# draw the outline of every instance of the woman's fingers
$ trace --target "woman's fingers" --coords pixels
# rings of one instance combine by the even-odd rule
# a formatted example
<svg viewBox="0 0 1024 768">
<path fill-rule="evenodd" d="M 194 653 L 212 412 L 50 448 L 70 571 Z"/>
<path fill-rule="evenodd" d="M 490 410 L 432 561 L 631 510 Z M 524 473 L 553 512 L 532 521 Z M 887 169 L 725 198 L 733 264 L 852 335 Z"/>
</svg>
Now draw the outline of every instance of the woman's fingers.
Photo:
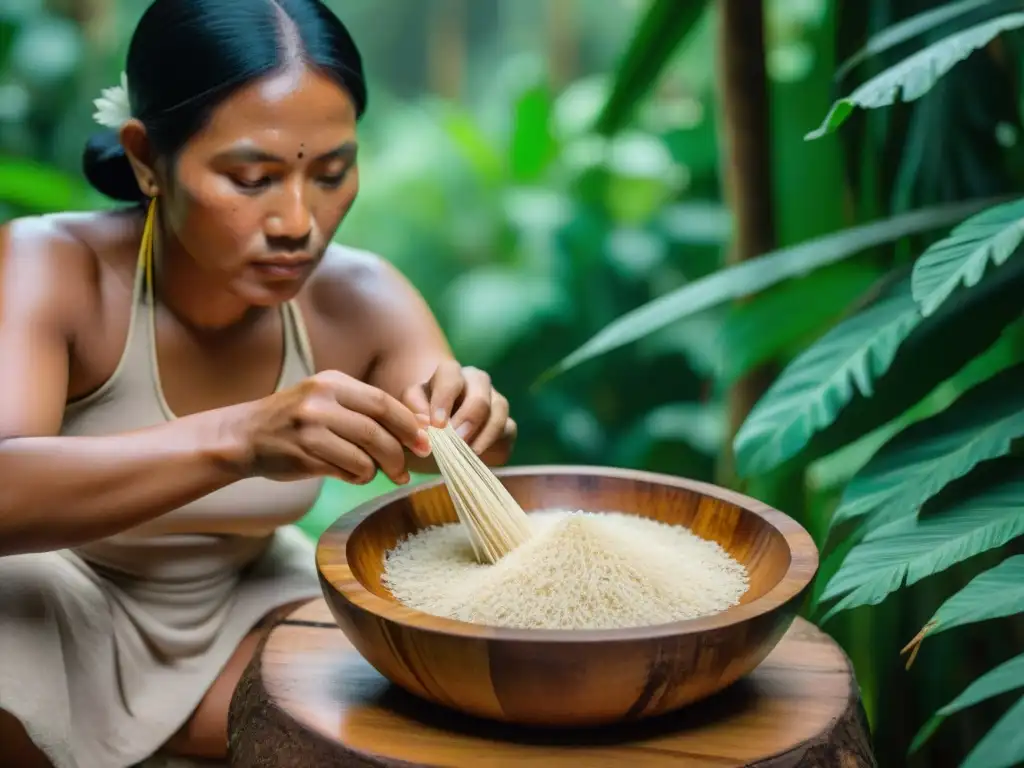
<svg viewBox="0 0 1024 768">
<path fill-rule="evenodd" d="M 339 409 L 337 416 L 329 426 L 333 432 L 363 450 L 380 469 L 395 483 L 402 484 L 408 482 L 409 476 L 406 466 L 406 459 L 402 444 L 379 423 L 369 417 L 355 411 Z"/>
<path fill-rule="evenodd" d="M 474 452 L 480 455 L 497 442 L 502 439 L 509 421 L 509 404 L 507 399 L 499 393 L 492 390 L 489 412 L 485 424 L 477 433 L 471 444 Z"/>
<path fill-rule="evenodd" d="M 426 421 L 426 425 L 430 425 L 430 408 L 429 395 L 425 384 L 417 384 L 407 389 L 402 396 L 402 401 L 417 417 L 422 427 Z"/>
<path fill-rule="evenodd" d="M 433 427 L 444 427 L 451 416 L 456 400 L 462 395 L 466 384 L 461 366 L 453 359 L 440 364 L 428 384 L 430 398 L 429 413 Z"/>
<path fill-rule="evenodd" d="M 426 456 L 429 452 L 429 443 L 426 433 L 410 408 L 382 390 L 341 374 L 336 377 L 328 378 L 327 382 L 336 403 L 344 408 L 367 416 L 380 425 L 417 455 Z"/>
<path fill-rule="evenodd" d="M 317 461 L 332 468 L 331 474 L 353 484 L 366 484 L 376 475 L 377 467 L 374 461 L 367 452 L 337 434 L 325 424 L 304 428 L 302 438 L 302 448 Z"/>
<path fill-rule="evenodd" d="M 463 373 L 465 384 L 462 398 L 450 420 L 454 429 L 465 440 L 471 443 L 488 422 L 491 412 L 493 392 L 489 375 L 475 368 L 464 368 Z"/>
</svg>

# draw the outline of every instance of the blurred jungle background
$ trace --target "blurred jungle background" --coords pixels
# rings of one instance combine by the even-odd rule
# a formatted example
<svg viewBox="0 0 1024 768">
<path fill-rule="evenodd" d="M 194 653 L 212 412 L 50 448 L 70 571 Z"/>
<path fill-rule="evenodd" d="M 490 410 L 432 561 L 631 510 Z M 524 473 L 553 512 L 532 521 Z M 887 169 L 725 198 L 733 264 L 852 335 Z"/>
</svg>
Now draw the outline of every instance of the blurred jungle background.
<svg viewBox="0 0 1024 768">
<path fill-rule="evenodd" d="M 842 644 L 855 665 L 880 765 L 999 767 L 1024 764 L 1024 569 L 1024 465 L 1023 200 L 1021 100 L 1023 3 L 989 0 L 328 0 L 360 41 L 371 82 L 371 105 L 361 133 L 362 194 L 337 239 L 384 254 L 413 280 L 439 317 L 462 363 L 485 367 L 512 403 L 521 434 L 514 463 L 585 463 L 641 468 L 719 482 L 757 496 L 802 521 L 822 548 L 822 568 L 805 612 Z M 146 0 L 1 0 L 0 5 L 0 218 L 109 205 L 85 188 L 78 169 L 96 95 L 117 82 L 128 38 Z M 362 488 L 331 484 L 301 526 L 312 536 L 357 503 L 389 488 L 378 481 Z"/>
</svg>

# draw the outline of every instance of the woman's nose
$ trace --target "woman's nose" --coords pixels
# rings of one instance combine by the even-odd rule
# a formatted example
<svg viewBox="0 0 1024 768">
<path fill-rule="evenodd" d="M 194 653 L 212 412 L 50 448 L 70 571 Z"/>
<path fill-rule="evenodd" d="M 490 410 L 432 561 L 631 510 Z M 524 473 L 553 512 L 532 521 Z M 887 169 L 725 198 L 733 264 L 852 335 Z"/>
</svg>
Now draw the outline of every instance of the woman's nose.
<svg viewBox="0 0 1024 768">
<path fill-rule="evenodd" d="M 312 216 L 305 199 L 303 185 L 299 180 L 283 186 L 281 194 L 277 196 L 270 214 L 266 223 L 266 233 L 268 237 L 293 239 L 299 240 L 308 236 L 311 228 Z"/>
</svg>

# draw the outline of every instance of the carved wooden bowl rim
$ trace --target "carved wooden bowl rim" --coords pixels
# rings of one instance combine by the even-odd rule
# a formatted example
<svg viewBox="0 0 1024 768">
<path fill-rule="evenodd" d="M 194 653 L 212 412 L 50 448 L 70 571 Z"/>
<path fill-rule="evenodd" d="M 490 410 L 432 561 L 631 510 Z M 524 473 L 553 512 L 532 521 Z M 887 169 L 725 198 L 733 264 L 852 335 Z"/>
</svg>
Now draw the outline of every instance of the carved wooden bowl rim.
<svg viewBox="0 0 1024 768">
<path fill-rule="evenodd" d="M 431 615 L 382 598 L 370 592 L 348 567 L 347 552 L 349 538 L 362 522 L 396 500 L 442 485 L 442 478 L 396 489 L 360 505 L 337 519 L 320 538 L 316 548 L 316 561 L 321 580 L 347 602 L 384 620 L 416 631 L 474 639 L 517 642 L 568 643 L 620 642 L 694 635 L 739 625 L 776 610 L 798 596 L 811 582 L 819 565 L 818 549 L 808 532 L 791 517 L 753 498 L 713 484 L 665 474 L 636 470 L 584 465 L 527 465 L 495 469 L 498 477 L 570 475 L 614 478 L 677 488 L 716 498 L 739 507 L 763 520 L 783 537 L 789 550 L 790 563 L 780 580 L 762 596 L 714 615 L 656 625 L 615 629 L 587 630 L 541 630 L 484 626 Z M 331 538 L 330 550 L 341 550 L 343 560 L 328 560 L 324 542 L 329 534 Z M 324 566 L 330 566 L 332 576 L 325 575 Z"/>
</svg>

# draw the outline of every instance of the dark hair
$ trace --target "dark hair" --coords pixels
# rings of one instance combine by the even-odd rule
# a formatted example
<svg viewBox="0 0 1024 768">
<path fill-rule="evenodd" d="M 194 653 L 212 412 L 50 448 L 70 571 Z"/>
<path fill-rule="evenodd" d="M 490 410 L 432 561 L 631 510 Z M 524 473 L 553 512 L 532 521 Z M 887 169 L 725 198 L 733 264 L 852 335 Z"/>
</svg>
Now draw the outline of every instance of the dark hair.
<svg viewBox="0 0 1024 768">
<path fill-rule="evenodd" d="M 214 108 L 235 91 L 256 79 L 299 61 L 331 77 L 352 96 L 358 118 L 366 109 L 367 95 L 360 54 L 346 27 L 321 0 L 155 0 L 139 21 L 130 44 L 126 67 L 132 115 L 144 124 L 155 152 L 172 159 L 189 139 L 202 128 Z M 83 159 L 84 175 L 97 190 L 112 198 L 133 203 L 144 200 L 116 131 L 108 129 L 93 135 L 86 144 Z"/>
</svg>

